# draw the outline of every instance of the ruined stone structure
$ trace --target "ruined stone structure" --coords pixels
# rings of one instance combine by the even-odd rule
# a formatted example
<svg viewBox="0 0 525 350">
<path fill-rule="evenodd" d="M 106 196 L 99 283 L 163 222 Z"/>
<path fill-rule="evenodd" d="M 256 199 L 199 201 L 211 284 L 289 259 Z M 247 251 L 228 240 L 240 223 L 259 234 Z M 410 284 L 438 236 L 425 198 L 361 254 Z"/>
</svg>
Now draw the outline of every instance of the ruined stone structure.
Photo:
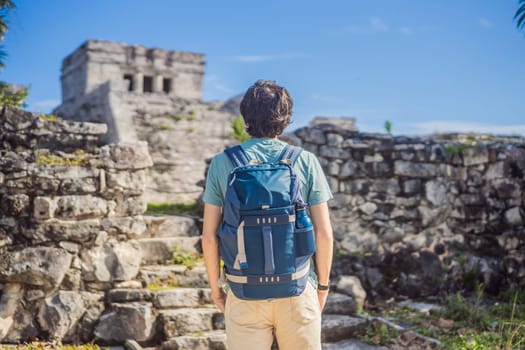
<svg viewBox="0 0 525 350">
<path fill-rule="evenodd" d="M 320 124 L 313 127 L 299 129 L 287 137 L 288 142 L 300 145 L 318 155 L 326 173 L 335 197 L 330 203 L 338 256 L 337 271 L 357 275 L 372 297 L 376 293 L 395 296 L 404 295 L 415 297 L 434 294 L 460 287 L 473 288 L 473 283 L 483 283 L 486 292 L 498 293 L 511 284 L 525 286 L 525 139 L 508 139 L 503 142 L 493 138 L 471 140 L 467 143 L 419 138 L 395 137 L 390 135 L 359 133 L 328 124 Z M 461 276 L 476 276 L 467 282 Z"/>
<path fill-rule="evenodd" d="M 164 349 L 225 349 L 224 319 L 212 304 L 202 261 L 191 267 L 172 262 L 172 253 L 194 254 L 198 252 L 200 231 L 197 218 L 142 215 L 145 208 L 143 193 L 146 170 L 152 163 L 145 143 L 108 145 L 98 148 L 98 138 L 107 131 L 104 124 L 66 122 L 62 120 L 33 115 L 25 111 L 8 108 L 0 112 L 0 342 L 16 343 L 38 339 L 52 341 L 125 345 L 138 349 L 137 342 L 146 346 L 160 346 Z M 331 314 L 325 317 L 323 341 L 334 342 L 346 337 L 351 330 L 363 329 L 367 321 L 351 318 L 357 306 L 349 295 L 332 294 L 327 311 Z"/>
<path fill-rule="evenodd" d="M 107 130 L 104 125 L 50 119 L 7 107 L 0 115 L 0 342 L 15 342 L 35 339 L 121 344 L 132 340 L 147 346 L 160 346 L 164 349 L 224 349 L 223 316 L 212 306 L 202 261 L 192 267 L 176 264 L 171 254 L 196 254 L 200 238 L 199 218 L 143 215 L 145 207 L 144 186 L 147 170 L 153 163 L 144 142 L 97 146 L 98 138 Z M 493 140 L 468 145 L 446 141 L 360 133 L 329 124 L 320 124 L 298 130 L 286 138 L 291 142 L 302 146 L 318 155 L 327 175 L 335 197 L 330 203 L 336 239 L 336 253 L 332 289 L 323 320 L 323 341 L 328 349 L 338 349 L 356 334 L 362 334 L 367 325 L 367 319 L 353 317 L 358 305 L 377 296 L 426 296 L 473 286 L 466 283 L 483 283 L 486 292 L 496 293 L 510 285 L 524 286 L 525 281 L 525 228 L 524 224 L 525 168 L 525 145 L 521 139 L 504 143 Z M 154 286 L 171 286 L 164 290 Z"/>
<path fill-rule="evenodd" d="M 71 119 L 107 123 L 109 127 L 108 141 L 113 142 L 124 140 L 132 141 L 133 135 L 128 135 L 131 115 L 126 115 L 126 110 L 120 112 L 118 102 L 113 100 L 109 94 L 111 90 L 125 94 L 120 97 L 131 97 L 132 100 L 141 99 L 143 103 L 155 105 L 162 96 L 167 104 L 170 99 L 200 101 L 202 94 L 202 80 L 204 72 L 204 56 L 200 54 L 164 50 L 97 40 L 88 40 L 63 60 L 61 77 L 62 87 L 62 103 L 57 112 Z M 108 114 L 108 108 L 114 112 Z M 123 105 L 129 101 L 122 101 Z"/>
<path fill-rule="evenodd" d="M 178 51 L 170 51 L 96 40 L 89 40 L 64 59 L 62 67 L 62 103 L 54 112 L 64 118 L 77 121 L 99 122 L 108 124 L 108 131 L 102 138 L 103 143 L 147 141 L 154 165 L 148 172 L 145 197 L 147 202 L 183 203 L 196 200 L 201 192 L 197 184 L 206 168 L 201 159 L 207 158 L 220 151 L 230 142 L 231 119 L 237 115 L 227 110 L 220 110 L 222 103 L 206 103 L 201 101 L 204 69 L 204 55 Z"/>
</svg>

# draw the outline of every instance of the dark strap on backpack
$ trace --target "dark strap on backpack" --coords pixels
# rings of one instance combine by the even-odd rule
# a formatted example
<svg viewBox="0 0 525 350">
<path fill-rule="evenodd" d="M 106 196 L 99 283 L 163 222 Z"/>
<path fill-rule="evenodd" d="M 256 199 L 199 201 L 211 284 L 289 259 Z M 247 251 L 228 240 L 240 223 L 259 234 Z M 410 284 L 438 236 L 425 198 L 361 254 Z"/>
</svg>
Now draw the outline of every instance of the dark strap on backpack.
<svg viewBox="0 0 525 350">
<path fill-rule="evenodd" d="M 240 145 L 239 145 L 224 149 L 226 154 L 230 159 L 235 167 L 239 167 L 248 165 L 250 160 L 249 159 L 245 152 Z"/>
<path fill-rule="evenodd" d="M 286 145 L 282 152 L 280 157 L 279 160 L 288 160 L 290 161 L 293 166 L 297 160 L 303 149 L 300 147 L 290 145 Z"/>
</svg>

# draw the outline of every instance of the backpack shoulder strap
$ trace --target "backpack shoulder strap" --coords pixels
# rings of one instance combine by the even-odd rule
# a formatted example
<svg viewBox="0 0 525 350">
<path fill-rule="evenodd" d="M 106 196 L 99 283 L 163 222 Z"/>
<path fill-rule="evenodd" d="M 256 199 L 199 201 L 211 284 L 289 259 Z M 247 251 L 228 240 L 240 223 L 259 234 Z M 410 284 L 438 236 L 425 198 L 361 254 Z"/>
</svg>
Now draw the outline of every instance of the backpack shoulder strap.
<svg viewBox="0 0 525 350">
<path fill-rule="evenodd" d="M 279 159 L 280 160 L 290 160 L 292 165 L 296 162 L 303 149 L 303 148 L 297 146 L 287 145 L 286 145 L 283 150 Z"/>
<path fill-rule="evenodd" d="M 226 154 L 230 159 L 235 167 L 245 166 L 249 164 L 249 159 L 245 152 L 240 145 L 239 145 L 224 149 Z"/>
</svg>

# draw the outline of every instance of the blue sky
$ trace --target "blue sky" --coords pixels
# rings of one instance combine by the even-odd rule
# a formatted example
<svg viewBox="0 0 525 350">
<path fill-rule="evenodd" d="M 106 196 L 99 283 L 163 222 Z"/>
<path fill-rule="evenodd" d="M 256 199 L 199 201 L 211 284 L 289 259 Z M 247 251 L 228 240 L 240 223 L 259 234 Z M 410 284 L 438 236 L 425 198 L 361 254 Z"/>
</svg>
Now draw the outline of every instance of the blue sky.
<svg viewBox="0 0 525 350">
<path fill-rule="evenodd" d="M 392 122 L 394 134 L 424 134 L 439 131 L 470 131 L 525 135 L 525 32 L 517 31 L 513 17 L 518 5 L 518 0 L 345 0 L 335 1 L 283 0 L 250 1 L 108 0 L 15 0 L 17 8 L 10 16 L 10 29 L 3 44 L 8 53 L 6 66 L 0 73 L 0 80 L 31 86 L 28 103 L 31 110 L 48 112 L 60 102 L 60 68 L 62 59 L 88 39 L 101 39 L 160 48 L 204 53 L 207 60 L 203 100 L 223 100 L 243 92 L 258 78 L 274 80 L 288 88 L 295 100 L 293 128 L 305 125 L 315 116 L 356 116 L 358 129 L 365 131 L 383 131 L 386 119 Z"/>
</svg>

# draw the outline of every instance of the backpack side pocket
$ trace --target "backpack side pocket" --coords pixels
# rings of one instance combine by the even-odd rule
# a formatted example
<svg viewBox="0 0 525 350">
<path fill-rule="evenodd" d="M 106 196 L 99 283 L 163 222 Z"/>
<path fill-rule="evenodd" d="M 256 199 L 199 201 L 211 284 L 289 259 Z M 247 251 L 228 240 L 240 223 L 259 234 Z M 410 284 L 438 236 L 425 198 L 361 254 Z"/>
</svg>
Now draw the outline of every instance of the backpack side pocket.
<svg viewBox="0 0 525 350">
<path fill-rule="evenodd" d="M 295 252 L 296 257 L 305 256 L 310 255 L 315 253 L 316 249 L 314 232 L 312 227 L 307 227 L 305 228 L 296 228 L 294 232 Z"/>
</svg>

